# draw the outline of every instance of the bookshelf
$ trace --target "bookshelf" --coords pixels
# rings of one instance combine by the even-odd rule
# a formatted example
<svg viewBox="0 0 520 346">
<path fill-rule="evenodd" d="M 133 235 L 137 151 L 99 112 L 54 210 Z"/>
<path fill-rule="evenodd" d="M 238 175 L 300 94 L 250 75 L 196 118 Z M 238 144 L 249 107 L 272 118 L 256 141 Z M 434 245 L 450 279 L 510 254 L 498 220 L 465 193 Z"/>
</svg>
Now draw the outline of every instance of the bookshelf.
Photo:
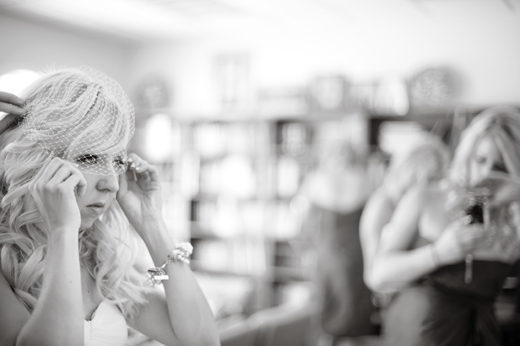
<svg viewBox="0 0 520 346">
<path fill-rule="evenodd" d="M 217 280 L 241 280 L 251 285 L 253 298 L 248 300 L 248 311 L 252 312 L 304 297 L 312 290 L 308 269 L 302 262 L 300 228 L 302 207 L 297 195 L 306 176 L 315 166 L 324 141 L 335 142 L 346 136 L 366 142 L 366 126 L 362 124 L 366 119 L 343 113 L 302 117 L 252 118 L 180 119 L 171 116 L 172 149 L 166 159 L 153 163 L 159 167 L 164 186 L 164 213 L 169 228 L 176 239 L 189 241 L 195 246 L 190 267 L 198 274 Z M 146 142 L 146 121 L 154 112 L 148 111 L 141 114 L 136 132 L 137 142 Z M 135 147 L 131 149 L 149 160 L 144 147 Z"/>
<path fill-rule="evenodd" d="M 198 165 L 193 168 L 193 174 L 198 176 L 196 189 L 189 199 L 190 240 L 198 250 L 193 257 L 193 269 L 206 274 L 240 276 L 254 282 L 256 295 L 256 308 L 261 309 L 281 303 L 278 296 L 279 286 L 290 279 L 303 280 L 297 254 L 293 253 L 290 265 L 279 252 L 284 243 L 297 233 L 297 216 L 289 209 L 290 198 L 298 189 L 298 167 L 296 163 L 279 157 L 277 150 L 277 122 L 269 120 L 212 119 L 192 121 L 187 128 L 189 140 L 186 149 L 196 154 Z M 280 178 L 285 182 L 296 178 L 295 182 L 280 184 Z"/>
</svg>

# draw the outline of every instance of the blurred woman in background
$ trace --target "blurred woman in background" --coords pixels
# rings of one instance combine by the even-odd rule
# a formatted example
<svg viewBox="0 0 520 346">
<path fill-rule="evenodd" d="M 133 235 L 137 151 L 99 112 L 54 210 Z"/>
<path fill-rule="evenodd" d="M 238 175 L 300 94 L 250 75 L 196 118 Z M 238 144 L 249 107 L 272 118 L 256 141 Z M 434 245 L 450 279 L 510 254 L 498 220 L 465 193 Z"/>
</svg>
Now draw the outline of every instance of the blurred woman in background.
<svg viewBox="0 0 520 346">
<path fill-rule="evenodd" d="M 409 189 L 415 186 L 427 187 L 431 183 L 444 179 L 449 162 L 449 151 L 439 138 L 426 134 L 414 147 L 399 155 L 393 157 L 384 178 L 383 183 L 369 198 L 364 208 L 360 222 L 360 238 L 363 255 L 364 278 L 368 288 L 372 286 L 369 280 L 372 262 L 378 247 L 382 229 L 388 223 L 399 200 Z M 377 297 L 384 299 L 384 295 L 374 295 L 374 304 L 380 306 L 385 305 L 385 301 L 381 301 Z"/>
<path fill-rule="evenodd" d="M 385 226 L 368 278 L 373 289 L 384 292 L 400 291 L 389 305 L 384 323 L 386 344 L 395 346 L 420 345 L 500 345 L 500 333 L 493 309 L 493 304 L 512 265 L 520 256 L 518 204 L 506 208 L 513 215 L 507 219 L 499 218 L 482 225 L 482 219 L 490 219 L 486 207 L 481 205 L 480 217 L 477 212 L 465 215 L 469 200 L 477 198 L 475 194 L 477 185 L 486 185 L 489 177 L 496 171 L 516 177 L 520 176 L 520 113 L 517 109 L 506 107 L 495 107 L 487 110 L 476 116 L 462 135 L 452 163 L 448 180 L 429 186 L 416 186 L 405 194 L 397 206 L 389 224 Z M 493 201 L 497 209 L 500 203 L 490 194 L 487 198 Z"/>
<path fill-rule="evenodd" d="M 303 184 L 300 192 L 310 204 L 302 226 L 302 232 L 313 256 L 315 269 L 313 277 L 317 290 L 317 298 L 321 308 L 321 324 L 323 331 L 334 338 L 375 334 L 377 329 L 371 322 L 370 318 L 374 308 L 370 299 L 370 292 L 363 281 L 363 263 L 359 238 L 359 222 L 364 205 L 371 191 L 371 183 L 367 177 L 366 156 L 349 143 L 343 143 L 335 146 L 323 154 L 315 171 L 309 174 Z"/>
</svg>

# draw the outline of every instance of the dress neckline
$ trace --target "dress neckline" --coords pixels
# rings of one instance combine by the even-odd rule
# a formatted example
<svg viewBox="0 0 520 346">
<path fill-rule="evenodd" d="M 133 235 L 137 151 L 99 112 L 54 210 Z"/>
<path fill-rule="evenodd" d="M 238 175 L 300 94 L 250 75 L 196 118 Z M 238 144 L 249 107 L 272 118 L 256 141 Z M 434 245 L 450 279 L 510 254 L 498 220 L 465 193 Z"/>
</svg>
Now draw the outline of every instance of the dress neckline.
<svg viewBox="0 0 520 346">
<path fill-rule="evenodd" d="M 90 322 L 94 320 L 96 316 L 96 314 L 102 304 L 105 303 L 105 300 L 102 300 L 96 307 L 93 311 L 90 316 L 90 319 L 85 319 L 86 322 Z"/>
</svg>

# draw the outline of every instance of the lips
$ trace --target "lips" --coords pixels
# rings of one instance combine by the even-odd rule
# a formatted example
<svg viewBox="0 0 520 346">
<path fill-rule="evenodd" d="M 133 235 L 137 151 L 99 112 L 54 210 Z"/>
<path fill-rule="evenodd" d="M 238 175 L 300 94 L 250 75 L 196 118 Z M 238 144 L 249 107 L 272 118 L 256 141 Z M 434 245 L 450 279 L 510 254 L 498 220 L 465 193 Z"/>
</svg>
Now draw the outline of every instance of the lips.
<svg viewBox="0 0 520 346">
<path fill-rule="evenodd" d="M 103 209 L 105 207 L 105 203 L 99 202 L 97 203 L 93 203 L 86 206 L 88 207 L 95 208 L 99 208 Z"/>
</svg>

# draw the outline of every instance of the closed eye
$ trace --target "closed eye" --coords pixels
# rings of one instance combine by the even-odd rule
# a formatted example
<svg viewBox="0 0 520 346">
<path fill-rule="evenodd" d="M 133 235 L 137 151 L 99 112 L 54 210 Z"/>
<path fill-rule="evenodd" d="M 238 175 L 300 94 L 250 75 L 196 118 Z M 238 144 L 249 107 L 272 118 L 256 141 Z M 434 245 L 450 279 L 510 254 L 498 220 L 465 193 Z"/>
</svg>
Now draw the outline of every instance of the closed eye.
<svg viewBox="0 0 520 346">
<path fill-rule="evenodd" d="M 75 160 L 81 163 L 88 164 L 95 164 L 99 162 L 99 155 L 87 154 L 85 155 L 80 156 Z"/>
</svg>

